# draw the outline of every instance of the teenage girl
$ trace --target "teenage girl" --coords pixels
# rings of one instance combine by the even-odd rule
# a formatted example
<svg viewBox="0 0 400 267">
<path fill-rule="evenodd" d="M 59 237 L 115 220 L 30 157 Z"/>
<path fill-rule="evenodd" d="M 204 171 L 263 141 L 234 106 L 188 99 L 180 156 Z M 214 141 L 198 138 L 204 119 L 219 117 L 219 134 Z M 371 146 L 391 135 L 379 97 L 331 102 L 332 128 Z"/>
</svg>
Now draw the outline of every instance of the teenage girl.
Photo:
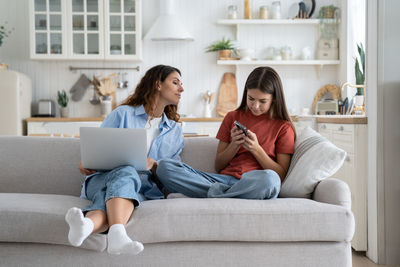
<svg viewBox="0 0 400 267">
<path fill-rule="evenodd" d="M 280 191 L 281 182 L 285 177 L 289 167 L 291 156 L 294 152 L 295 130 L 287 111 L 281 80 L 276 71 L 269 67 L 259 67 L 251 72 L 245 85 L 242 101 L 238 109 L 227 114 L 222 123 L 216 137 L 219 141 L 215 163 L 215 168 L 219 173 L 206 173 L 192 168 L 182 162 L 171 159 L 160 160 L 157 170 L 157 177 L 170 193 L 181 193 L 189 197 L 206 198 L 224 198 L 267 199 L 276 198 Z M 234 124 L 236 120 L 247 128 L 245 132 Z"/>
</svg>

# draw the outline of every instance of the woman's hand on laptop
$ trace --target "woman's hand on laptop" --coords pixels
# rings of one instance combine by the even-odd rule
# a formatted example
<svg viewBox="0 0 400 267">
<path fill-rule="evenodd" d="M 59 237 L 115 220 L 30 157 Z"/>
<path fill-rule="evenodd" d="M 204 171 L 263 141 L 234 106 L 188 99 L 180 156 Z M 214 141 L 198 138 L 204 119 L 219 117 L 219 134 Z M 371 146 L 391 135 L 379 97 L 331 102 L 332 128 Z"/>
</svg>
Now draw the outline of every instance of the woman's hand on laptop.
<svg viewBox="0 0 400 267">
<path fill-rule="evenodd" d="M 86 169 L 82 167 L 82 162 L 80 162 L 79 165 L 79 169 L 80 173 L 86 175 L 86 176 L 89 175 L 93 174 L 97 172 L 96 170 Z"/>
</svg>

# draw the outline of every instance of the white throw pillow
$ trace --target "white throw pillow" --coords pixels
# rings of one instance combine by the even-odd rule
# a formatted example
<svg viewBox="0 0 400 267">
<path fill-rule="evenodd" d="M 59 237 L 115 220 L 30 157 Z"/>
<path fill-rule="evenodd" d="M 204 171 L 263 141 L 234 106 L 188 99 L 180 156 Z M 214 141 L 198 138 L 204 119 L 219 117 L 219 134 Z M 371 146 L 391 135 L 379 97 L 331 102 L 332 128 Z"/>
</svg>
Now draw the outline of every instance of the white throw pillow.
<svg viewBox="0 0 400 267">
<path fill-rule="evenodd" d="M 307 127 L 302 132 L 295 142 L 295 150 L 285 179 L 282 184 L 281 188 L 280 197 L 293 197 L 310 198 L 315 187 L 321 180 L 331 176 L 339 170 L 345 159 L 346 155 L 345 151 L 337 147 L 328 140 L 309 127 Z"/>
</svg>

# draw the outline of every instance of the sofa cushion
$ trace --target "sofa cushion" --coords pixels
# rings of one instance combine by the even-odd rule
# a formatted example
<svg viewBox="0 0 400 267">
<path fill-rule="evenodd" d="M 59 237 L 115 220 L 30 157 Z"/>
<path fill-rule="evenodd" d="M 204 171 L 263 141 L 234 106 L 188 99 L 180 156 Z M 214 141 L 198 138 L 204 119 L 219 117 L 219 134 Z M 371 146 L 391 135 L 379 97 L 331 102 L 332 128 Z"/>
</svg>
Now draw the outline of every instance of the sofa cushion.
<svg viewBox="0 0 400 267">
<path fill-rule="evenodd" d="M 5 193 L 24 193 L 53 194 L 79 196 L 82 183 L 84 179 L 83 175 L 79 172 L 78 167 L 80 160 L 80 146 L 79 139 L 75 138 L 61 138 L 41 137 L 19 136 L 2 136 L 0 139 L 0 192 Z"/>
<path fill-rule="evenodd" d="M 296 141 L 295 146 L 295 151 L 290 164 L 287 175 L 281 186 L 280 197 L 297 197 L 310 198 L 315 187 L 321 180 L 331 176 L 342 166 L 346 156 L 346 152 L 336 146 L 309 127 L 306 127 Z"/>
<path fill-rule="evenodd" d="M 67 237 L 69 228 L 65 220 L 65 215 L 68 209 L 74 206 L 82 208 L 86 206 L 90 201 L 72 196 L 44 194 L 3 193 L 0 193 L 0 224 L 1 228 L 0 235 L 0 241 L 5 242 L 31 242 L 70 245 Z M 106 247 L 106 235 L 95 234 L 86 239 L 81 247 L 92 250 L 103 251 Z"/>
<path fill-rule="evenodd" d="M 216 199 L 176 198 L 171 199 L 147 201 L 141 203 L 140 207 L 136 209 L 131 219 L 127 225 L 128 234 L 135 239 L 147 243 L 182 241 L 255 241 L 277 242 L 296 241 L 350 241 L 354 232 L 354 218 L 350 210 L 340 206 L 317 202 L 309 199 L 295 198 L 274 199 L 270 200 Z"/>
<path fill-rule="evenodd" d="M 185 138 L 185 146 L 181 154 L 181 161 L 189 165 L 194 168 L 202 171 L 215 173 L 216 171 L 214 166 L 215 164 L 216 152 L 219 141 L 215 138 L 207 137 L 194 137 L 190 138 Z"/>
</svg>

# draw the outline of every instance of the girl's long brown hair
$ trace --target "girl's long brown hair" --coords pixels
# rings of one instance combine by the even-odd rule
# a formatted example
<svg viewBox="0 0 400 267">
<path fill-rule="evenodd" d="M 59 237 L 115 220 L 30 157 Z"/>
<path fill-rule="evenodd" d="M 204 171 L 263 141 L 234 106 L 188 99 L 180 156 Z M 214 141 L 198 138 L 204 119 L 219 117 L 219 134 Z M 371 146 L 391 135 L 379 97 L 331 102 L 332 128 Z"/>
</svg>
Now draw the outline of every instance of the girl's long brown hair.
<svg viewBox="0 0 400 267">
<path fill-rule="evenodd" d="M 237 110 L 247 111 L 247 94 L 248 90 L 253 89 L 258 89 L 264 93 L 271 94 L 273 97 L 269 113 L 271 119 L 278 119 L 290 122 L 293 129 L 295 132 L 295 129 L 293 125 L 286 106 L 282 83 L 280 78 L 277 72 L 273 68 L 269 67 L 258 67 L 251 72 L 248 77 L 246 81 L 242 99 L 241 103 Z"/>
<path fill-rule="evenodd" d="M 155 104 L 155 98 L 158 92 L 157 87 L 159 82 L 164 82 L 167 77 L 173 72 L 177 72 L 181 75 L 180 69 L 165 65 L 157 65 L 148 70 L 142 78 L 136 88 L 134 93 L 127 98 L 121 105 L 137 106 L 144 105 L 147 114 L 152 118 L 154 114 Z M 177 111 L 177 105 L 167 105 L 164 110 L 165 113 L 168 118 L 175 121 L 178 121 L 180 117 Z"/>
</svg>

